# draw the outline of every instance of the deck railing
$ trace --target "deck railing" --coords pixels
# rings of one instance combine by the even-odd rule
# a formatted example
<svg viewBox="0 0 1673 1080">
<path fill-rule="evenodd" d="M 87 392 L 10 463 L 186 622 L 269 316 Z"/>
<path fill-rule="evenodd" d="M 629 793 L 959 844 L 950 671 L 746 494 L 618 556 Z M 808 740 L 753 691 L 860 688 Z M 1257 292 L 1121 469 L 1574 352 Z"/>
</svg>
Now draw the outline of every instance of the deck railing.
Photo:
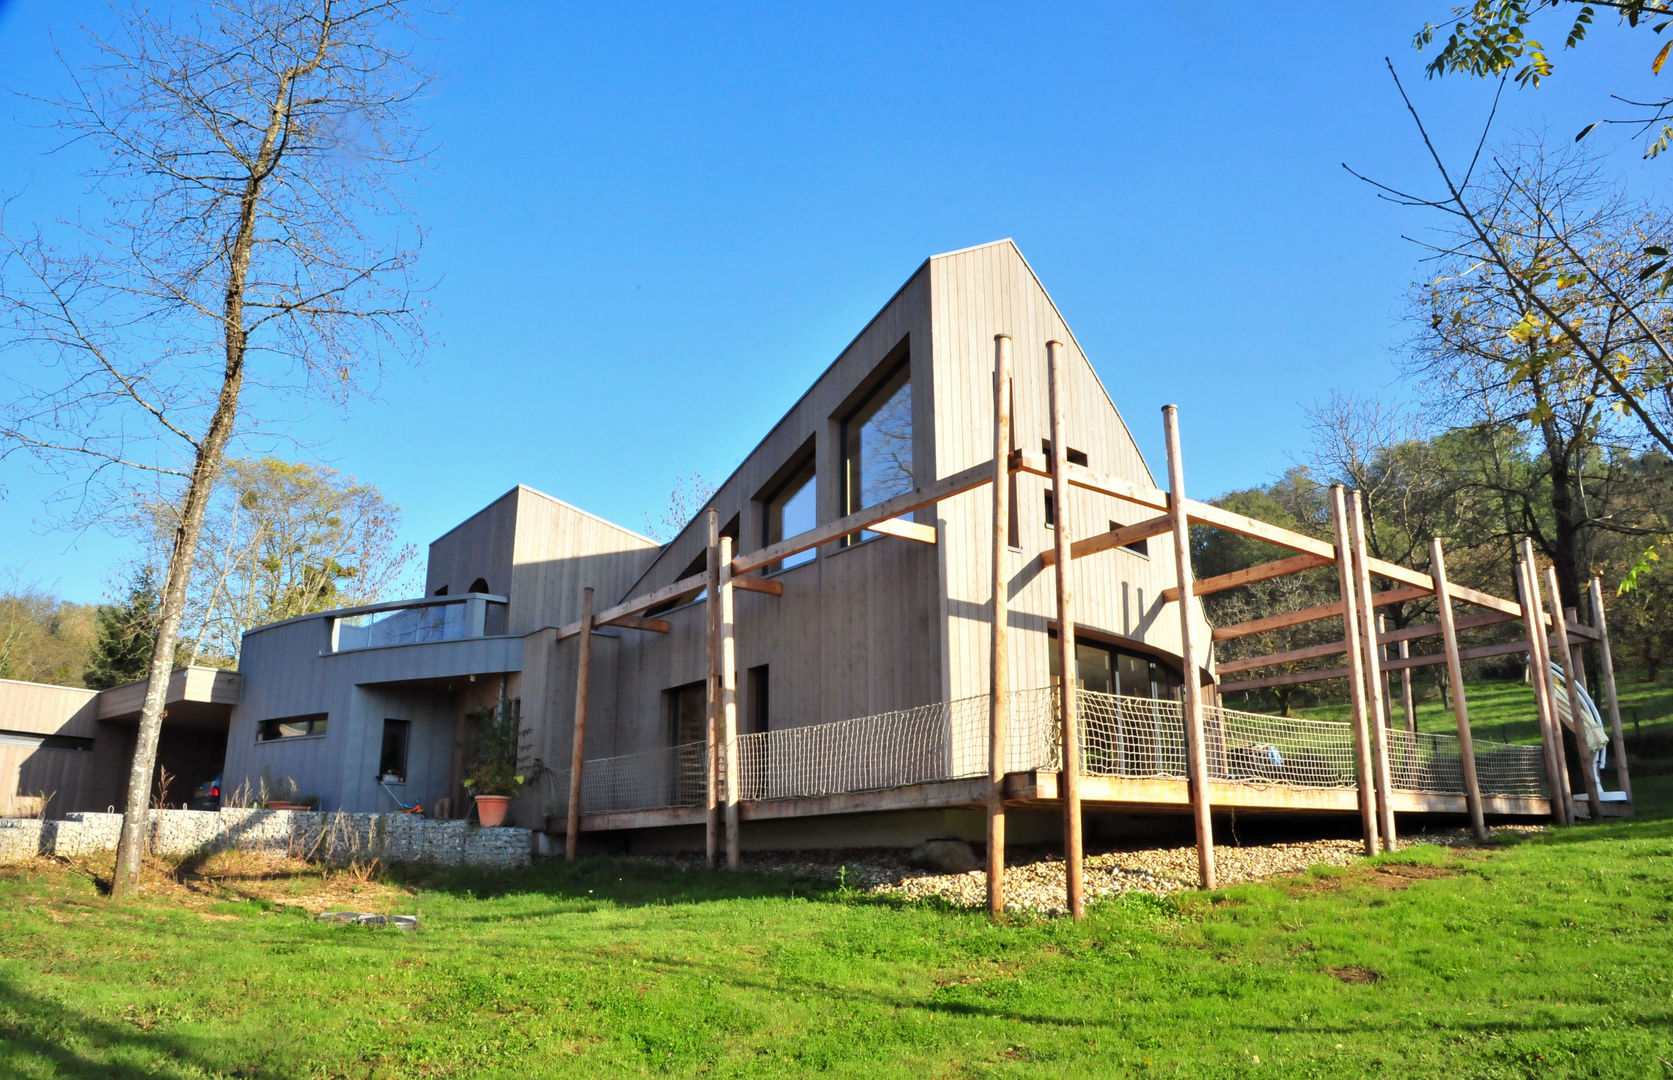
<svg viewBox="0 0 1673 1080">
<path fill-rule="evenodd" d="M 744 801 L 804 798 L 882 790 L 986 775 L 988 768 L 988 698 L 984 695 L 854 719 L 743 735 L 737 739 L 739 798 Z M 1211 778 L 1221 781 L 1325 789 L 1353 789 L 1357 784 L 1352 725 L 1204 707 L 1204 745 Z M 1088 776 L 1183 779 L 1188 775 L 1182 706 L 1171 700 L 1081 692 L 1081 770 Z M 581 809 L 588 814 L 702 805 L 705 799 L 704 744 L 688 744 L 586 762 Z M 1387 730 L 1392 783 L 1396 789 L 1438 794 L 1464 794 L 1459 742 L 1456 736 Z M 1062 758 L 1055 689 L 1039 688 L 1010 694 L 1007 730 L 1007 771 L 1059 770 Z M 1547 790 L 1540 746 L 1477 744 L 1477 769 L 1483 795 L 1544 795 Z M 557 790 L 567 790 L 567 774 L 559 774 Z"/>
</svg>

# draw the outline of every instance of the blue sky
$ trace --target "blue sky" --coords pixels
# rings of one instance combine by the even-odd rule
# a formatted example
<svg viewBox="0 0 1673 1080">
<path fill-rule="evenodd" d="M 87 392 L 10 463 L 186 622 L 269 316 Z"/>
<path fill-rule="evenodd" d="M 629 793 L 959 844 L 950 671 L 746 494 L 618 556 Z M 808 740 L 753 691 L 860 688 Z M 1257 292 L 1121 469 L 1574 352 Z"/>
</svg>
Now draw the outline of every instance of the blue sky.
<svg viewBox="0 0 1673 1080">
<path fill-rule="evenodd" d="M 636 529 L 660 510 L 677 475 L 722 479 L 927 255 L 1013 236 L 1057 301 L 1157 471 L 1162 469 L 1159 406 L 1180 405 L 1189 490 L 1203 496 L 1269 480 L 1306 449 L 1299 407 L 1339 389 L 1404 397 L 1397 367 L 1404 291 L 1423 271 L 1402 232 L 1422 232 L 1431 219 L 1378 201 L 1340 162 L 1396 184 L 1433 189 L 1426 158 L 1382 64 L 1391 56 L 1447 153 L 1466 156 L 1484 118 L 1491 87 L 1459 79 L 1425 82 L 1412 31 L 1448 9 L 1441 4 L 982 5 L 707 6 L 468 3 L 426 25 L 436 82 L 418 114 L 438 147 L 411 200 L 426 229 L 433 343 L 420 364 L 389 369 L 375 399 L 284 410 L 315 458 L 376 485 L 403 508 L 406 537 L 422 545 L 519 481 Z M 129 549 L 121 538 L 55 529 L 48 499 L 62 484 L 14 462 L 0 466 L 0 571 L 89 602 L 112 594 Z M 1560 142 L 1607 110 L 1607 93 L 1650 86 L 1648 38 L 1605 28 L 1541 89 L 1510 92 L 1497 131 L 1548 126 Z M 16 99 L 0 104 L 0 192 L 26 191 L 10 214 L 74 213 L 84 190 Z M 73 63 L 86 57 L 79 32 L 50 0 L 0 0 L 0 84 L 30 93 L 63 88 L 49 33 Z M 1673 162 L 1642 164 L 1631 137 L 1615 129 L 1596 136 L 1619 175 L 1642 195 L 1658 196 Z M 90 6 L 83 16 L 102 26 L 113 17 Z"/>
</svg>

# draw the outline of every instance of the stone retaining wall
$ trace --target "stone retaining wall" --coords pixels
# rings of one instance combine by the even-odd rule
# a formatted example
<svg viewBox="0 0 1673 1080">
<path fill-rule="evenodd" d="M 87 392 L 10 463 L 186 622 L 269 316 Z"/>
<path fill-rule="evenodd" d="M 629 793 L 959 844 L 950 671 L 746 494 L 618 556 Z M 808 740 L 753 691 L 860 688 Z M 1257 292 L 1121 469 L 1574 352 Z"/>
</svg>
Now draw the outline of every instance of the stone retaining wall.
<svg viewBox="0 0 1673 1080">
<path fill-rule="evenodd" d="M 160 855 L 182 857 L 235 848 L 262 850 L 327 861 L 378 860 L 385 862 L 506 869 L 527 866 L 531 860 L 531 830 L 519 828 L 477 828 L 460 821 L 432 820 L 406 814 L 338 813 L 229 808 L 218 811 L 154 810 L 148 816 L 151 850 Z M 71 813 L 61 820 L 0 819 L 0 864 L 21 862 L 39 855 L 78 856 L 116 849 L 122 816 L 108 813 Z"/>
</svg>

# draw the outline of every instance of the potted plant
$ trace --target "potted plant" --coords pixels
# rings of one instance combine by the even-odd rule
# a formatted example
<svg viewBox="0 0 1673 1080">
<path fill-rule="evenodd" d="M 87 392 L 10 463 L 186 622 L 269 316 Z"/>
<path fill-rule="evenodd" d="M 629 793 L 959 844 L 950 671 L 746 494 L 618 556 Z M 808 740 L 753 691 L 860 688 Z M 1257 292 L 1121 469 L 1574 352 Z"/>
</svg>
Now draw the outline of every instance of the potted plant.
<svg viewBox="0 0 1673 1080">
<path fill-rule="evenodd" d="M 520 700 L 512 699 L 477 710 L 469 716 L 477 723 L 467 746 L 464 786 L 473 794 L 480 824 L 484 827 L 498 826 L 504 822 L 510 800 L 527 784 L 538 778 L 546 769 L 540 758 L 532 758 L 528 767 L 520 767 L 520 760 L 528 746 L 523 740 L 531 731 L 520 726 Z"/>
</svg>

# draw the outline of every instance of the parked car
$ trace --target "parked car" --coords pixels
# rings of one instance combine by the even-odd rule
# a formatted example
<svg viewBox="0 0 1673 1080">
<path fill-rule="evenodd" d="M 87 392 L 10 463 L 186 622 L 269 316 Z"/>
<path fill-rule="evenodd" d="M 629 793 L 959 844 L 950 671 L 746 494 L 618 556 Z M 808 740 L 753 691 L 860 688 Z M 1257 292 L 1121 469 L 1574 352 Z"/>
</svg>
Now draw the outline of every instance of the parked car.
<svg viewBox="0 0 1673 1080">
<path fill-rule="evenodd" d="M 221 787 L 219 775 L 202 783 L 195 788 L 192 795 L 187 804 L 187 809 L 195 810 L 218 811 L 221 807 Z"/>
</svg>

